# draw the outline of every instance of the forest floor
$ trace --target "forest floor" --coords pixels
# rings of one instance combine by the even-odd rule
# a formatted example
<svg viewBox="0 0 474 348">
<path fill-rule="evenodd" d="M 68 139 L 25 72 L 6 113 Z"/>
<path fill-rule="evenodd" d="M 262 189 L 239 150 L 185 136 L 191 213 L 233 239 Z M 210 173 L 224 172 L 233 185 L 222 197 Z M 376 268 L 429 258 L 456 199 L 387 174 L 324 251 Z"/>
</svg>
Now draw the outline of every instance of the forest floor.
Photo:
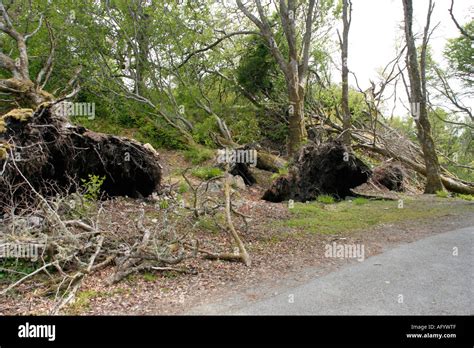
<svg viewBox="0 0 474 348">
<path fill-rule="evenodd" d="M 416 241 L 432 235 L 458 228 L 474 225 L 474 203 L 456 198 L 442 198 L 431 195 L 399 196 L 404 202 L 392 201 L 357 199 L 328 204 L 316 202 L 297 203 L 290 209 L 287 202 L 273 203 L 260 200 L 264 187 L 251 187 L 240 191 L 237 205 L 240 212 L 250 216 L 248 232 L 240 231 L 252 260 L 252 267 L 247 267 L 240 263 L 196 258 L 185 260 L 182 265 L 197 271 L 194 275 L 169 272 L 132 274 L 117 284 L 107 285 L 106 280 L 112 273 L 112 268 L 107 268 L 86 278 L 75 302 L 64 309 L 63 314 L 86 315 L 131 315 L 184 314 L 193 313 L 194 308 L 237 296 L 244 297 L 250 302 L 276 290 L 281 282 L 296 284 L 312 277 L 324 275 L 356 260 L 347 258 L 343 259 L 325 256 L 325 246 L 334 242 L 345 244 L 359 244 L 364 246 L 365 259 L 401 244 Z M 17 293 L 0 300 L 0 315 L 23 314 L 48 314 L 54 299 L 38 295 L 35 291 L 30 291 L 27 296 Z M 106 211 L 119 223 L 128 213 L 142 209 L 151 214 L 156 209 L 152 203 L 128 198 L 117 198 L 106 202 Z M 230 245 L 228 238 L 225 234 L 211 228 L 203 228 L 196 237 L 213 245 Z M 168 178 L 176 179 L 173 174 L 177 167 L 186 168 L 186 162 L 178 156 L 168 155 L 166 162 L 170 168 L 165 168 Z"/>
</svg>

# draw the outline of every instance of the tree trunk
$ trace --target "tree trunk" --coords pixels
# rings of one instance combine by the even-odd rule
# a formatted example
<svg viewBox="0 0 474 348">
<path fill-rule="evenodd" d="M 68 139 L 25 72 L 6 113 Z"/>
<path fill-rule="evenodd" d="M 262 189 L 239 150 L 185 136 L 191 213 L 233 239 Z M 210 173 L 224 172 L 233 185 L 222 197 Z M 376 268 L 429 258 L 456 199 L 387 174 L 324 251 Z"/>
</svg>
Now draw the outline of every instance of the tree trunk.
<svg viewBox="0 0 474 348">
<path fill-rule="evenodd" d="M 426 114 L 426 117 L 422 118 L 420 116 L 420 120 L 417 124 L 418 132 L 418 138 L 421 144 L 425 162 L 426 168 L 426 178 L 427 180 L 424 192 L 427 193 L 435 193 L 443 189 L 442 181 L 440 175 L 440 168 L 438 158 L 436 152 L 434 141 L 431 135 L 431 128 Z M 426 105 L 425 108 L 426 111 Z"/>
<path fill-rule="evenodd" d="M 346 146 L 351 147 L 351 136 L 350 132 L 351 124 L 351 118 L 349 106 L 349 97 L 348 74 L 349 71 L 347 63 L 348 55 L 348 39 L 350 23 L 350 7 L 351 5 L 349 0 L 343 0 L 343 35 L 341 45 L 342 71 L 342 100 L 343 122 L 343 140 Z"/>
<path fill-rule="evenodd" d="M 403 0 L 405 27 L 405 32 L 407 47 L 407 66 L 410 83 L 410 100 L 413 116 L 415 120 L 417 128 L 417 136 L 421 145 L 426 167 L 426 174 L 427 182 L 425 188 L 425 193 L 435 193 L 436 191 L 443 190 L 443 186 L 440 176 L 440 168 L 433 139 L 431 135 L 431 130 L 430 123 L 428 118 L 426 92 L 424 80 L 425 63 L 419 66 L 415 41 L 412 29 L 412 17 L 413 13 L 412 0 Z M 425 29 L 425 35 L 423 44 L 426 48 L 427 40 L 427 29 L 431 12 L 429 10 L 428 15 L 428 23 Z M 424 63 L 424 58 L 425 50 L 422 49 L 421 61 Z M 430 2 L 430 10 L 431 8 L 431 0 Z"/>
<path fill-rule="evenodd" d="M 21 105 L 22 107 L 34 109 L 44 102 L 50 102 L 54 100 L 54 96 L 38 87 L 30 80 L 15 78 L 11 78 L 9 79 L 3 80 L 0 86 L 0 92 L 10 93 L 15 99 L 18 105 Z"/>
<path fill-rule="evenodd" d="M 304 101 L 305 93 L 304 88 L 301 84 L 298 77 L 298 69 L 296 61 L 293 61 L 290 68 L 291 69 L 290 78 L 287 82 L 290 106 L 289 107 L 289 124 L 288 147 L 288 153 L 290 156 L 296 153 L 305 140 L 306 140 L 307 134 L 305 126 L 304 111 Z"/>
</svg>

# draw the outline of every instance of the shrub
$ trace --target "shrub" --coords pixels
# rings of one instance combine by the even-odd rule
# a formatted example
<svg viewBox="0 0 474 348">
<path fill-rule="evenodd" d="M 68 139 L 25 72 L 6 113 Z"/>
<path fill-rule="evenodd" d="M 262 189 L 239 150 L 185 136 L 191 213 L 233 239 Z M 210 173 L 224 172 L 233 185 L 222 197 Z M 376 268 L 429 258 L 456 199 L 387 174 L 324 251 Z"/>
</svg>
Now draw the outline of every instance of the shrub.
<svg viewBox="0 0 474 348">
<path fill-rule="evenodd" d="M 319 195 L 316 200 L 317 200 L 317 202 L 325 204 L 331 204 L 335 203 L 335 198 L 333 196 L 329 195 Z"/>
<path fill-rule="evenodd" d="M 458 194 L 457 197 L 464 200 L 470 201 L 474 201 L 474 195 L 464 194 Z"/>
<path fill-rule="evenodd" d="M 443 190 L 438 190 L 440 191 L 436 191 L 436 196 L 442 198 L 447 198 L 448 196 L 448 192 Z"/>
<path fill-rule="evenodd" d="M 192 164 L 196 165 L 200 164 L 205 161 L 212 158 L 214 154 L 212 150 L 202 147 L 198 148 L 191 148 L 187 150 L 183 153 L 186 160 L 191 162 Z"/>
<path fill-rule="evenodd" d="M 368 201 L 368 199 L 362 197 L 358 197 L 353 200 L 353 202 L 354 204 L 359 205 L 366 204 Z"/>
<path fill-rule="evenodd" d="M 195 169 L 191 172 L 194 176 L 204 180 L 208 180 L 215 177 L 222 176 L 223 172 L 220 168 L 212 167 L 201 167 Z"/>
<path fill-rule="evenodd" d="M 96 201 L 99 197 L 102 185 L 105 180 L 105 176 L 101 177 L 94 175 L 89 174 L 88 176 L 88 180 L 84 179 L 81 179 L 83 188 L 84 188 L 85 192 L 83 195 L 86 200 L 86 201 L 91 202 Z"/>
</svg>

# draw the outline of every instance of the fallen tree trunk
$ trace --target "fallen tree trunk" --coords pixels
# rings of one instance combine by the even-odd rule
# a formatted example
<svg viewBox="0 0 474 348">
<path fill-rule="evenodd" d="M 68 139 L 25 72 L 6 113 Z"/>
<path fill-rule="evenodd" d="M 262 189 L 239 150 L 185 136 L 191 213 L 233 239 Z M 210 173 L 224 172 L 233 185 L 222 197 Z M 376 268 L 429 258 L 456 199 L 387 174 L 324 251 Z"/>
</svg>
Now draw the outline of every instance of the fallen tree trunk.
<svg viewBox="0 0 474 348">
<path fill-rule="evenodd" d="M 363 148 L 388 158 L 392 158 L 401 162 L 418 173 L 426 177 L 426 170 L 425 165 L 417 162 L 409 157 L 410 153 L 420 154 L 421 150 L 414 144 L 411 141 L 404 139 L 402 135 L 384 123 L 380 123 L 389 133 L 393 133 L 398 141 L 402 140 L 406 142 L 406 147 L 410 150 L 404 151 L 399 148 L 392 150 L 386 144 L 382 145 L 376 145 L 377 142 L 382 142 L 380 134 L 377 139 L 369 139 L 358 133 L 354 128 L 351 134 L 356 143 L 353 148 Z M 449 175 L 445 168 L 441 167 L 441 181 L 445 188 L 451 192 L 463 194 L 474 194 L 474 185 Z M 325 127 L 327 131 L 338 133 L 342 132 L 342 128 L 326 119 L 327 126 Z M 386 139 L 384 140 L 387 142 L 390 140 Z"/>
<path fill-rule="evenodd" d="M 101 189 L 110 196 L 124 195 L 134 197 L 147 196 L 160 189 L 161 171 L 158 154 L 150 148 L 130 139 L 89 131 L 83 127 L 70 125 L 65 119 L 53 111 L 51 104 L 44 104 L 35 111 L 28 109 L 13 110 L 0 118 L 0 195 L 4 199 L 22 199 L 28 195 L 29 188 L 23 184 L 23 179 L 17 174 L 19 170 L 36 190 L 44 194 L 55 194 L 54 190 L 63 189 L 74 192 L 81 179 L 87 179 L 90 174 L 106 178 Z"/>
<path fill-rule="evenodd" d="M 284 169 L 287 165 L 287 161 L 282 158 L 262 149 L 258 146 L 253 144 L 240 145 L 232 140 L 229 140 L 217 135 L 213 135 L 213 139 L 215 143 L 223 148 L 227 148 L 239 150 L 250 150 L 252 149 L 257 151 L 257 159 L 256 168 L 263 170 L 278 173 L 280 169 Z"/>
<path fill-rule="evenodd" d="M 406 157 L 401 154 L 396 154 L 386 149 L 376 146 L 359 143 L 358 146 L 362 148 L 366 149 L 384 156 L 394 158 L 407 165 L 423 176 L 426 176 L 426 168 L 422 165 L 415 162 Z M 474 187 L 470 185 L 466 184 L 441 174 L 441 180 L 443 184 L 446 189 L 452 192 L 463 194 L 474 194 Z"/>
</svg>

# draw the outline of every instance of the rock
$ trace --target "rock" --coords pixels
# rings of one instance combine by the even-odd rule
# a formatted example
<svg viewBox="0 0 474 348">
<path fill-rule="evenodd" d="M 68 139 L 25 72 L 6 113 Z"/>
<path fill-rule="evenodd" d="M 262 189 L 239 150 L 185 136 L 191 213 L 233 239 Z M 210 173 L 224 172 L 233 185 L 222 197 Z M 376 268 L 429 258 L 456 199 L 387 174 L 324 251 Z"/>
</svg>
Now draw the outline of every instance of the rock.
<svg viewBox="0 0 474 348">
<path fill-rule="evenodd" d="M 222 187 L 223 187 L 222 183 L 219 181 L 215 181 L 217 180 L 209 182 L 207 189 L 210 192 L 220 192 Z"/>
<path fill-rule="evenodd" d="M 237 175 L 236 175 L 232 177 L 232 180 L 231 185 L 236 188 L 240 190 L 244 190 L 246 189 L 246 185 L 243 178 L 241 176 Z"/>
</svg>

